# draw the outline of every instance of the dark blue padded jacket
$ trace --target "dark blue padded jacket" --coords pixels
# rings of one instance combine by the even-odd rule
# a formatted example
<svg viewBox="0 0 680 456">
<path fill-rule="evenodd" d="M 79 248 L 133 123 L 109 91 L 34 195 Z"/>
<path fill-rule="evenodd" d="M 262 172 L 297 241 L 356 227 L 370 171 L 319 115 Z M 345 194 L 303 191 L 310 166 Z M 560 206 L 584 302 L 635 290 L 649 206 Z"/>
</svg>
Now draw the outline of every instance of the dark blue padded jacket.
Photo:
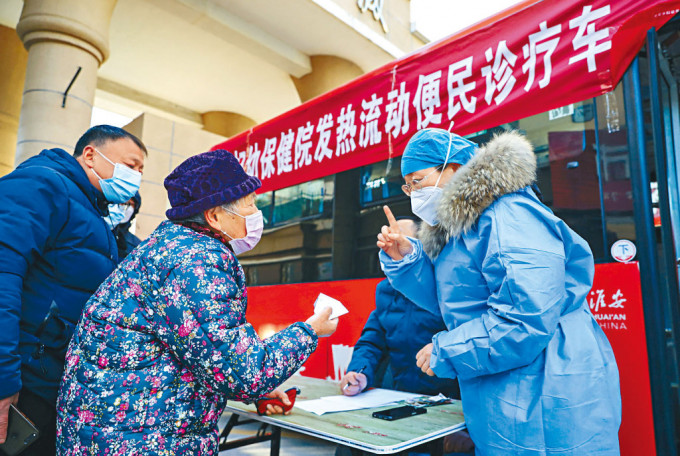
<svg viewBox="0 0 680 456">
<path fill-rule="evenodd" d="M 368 386 L 378 387 L 382 386 L 376 376 L 376 370 L 381 361 L 386 358 L 393 378 L 393 384 L 388 386 L 397 390 L 415 393 L 434 395 L 441 393 L 454 398 L 460 398 L 457 381 L 428 376 L 416 366 L 416 354 L 424 346 L 431 342 L 433 335 L 446 329 L 441 316 L 429 312 L 415 305 L 392 287 L 386 278 L 376 286 L 376 308 L 370 315 L 365 325 L 360 338 L 355 345 L 353 355 L 347 371 L 358 371 L 362 369 L 368 380 Z"/>
<path fill-rule="evenodd" d="M 52 403 L 56 403 L 57 392 L 62 375 L 65 352 L 84 305 L 91 295 L 113 270 L 117 263 L 116 242 L 102 217 L 108 214 L 107 203 L 102 193 L 92 186 L 81 166 L 74 157 L 60 149 L 51 149 L 27 160 L 14 171 L 0 179 L 0 319 L 2 326 L 0 333 L 0 398 L 9 397 L 24 387 Z"/>
</svg>

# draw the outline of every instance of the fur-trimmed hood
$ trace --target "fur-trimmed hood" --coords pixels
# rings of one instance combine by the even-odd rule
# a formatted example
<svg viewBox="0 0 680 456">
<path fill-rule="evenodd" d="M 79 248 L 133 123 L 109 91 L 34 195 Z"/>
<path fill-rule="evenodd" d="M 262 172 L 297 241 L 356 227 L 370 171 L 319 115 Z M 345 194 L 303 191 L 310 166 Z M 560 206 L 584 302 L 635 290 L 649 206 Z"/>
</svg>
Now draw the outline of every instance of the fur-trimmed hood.
<svg viewBox="0 0 680 456">
<path fill-rule="evenodd" d="M 510 132 L 497 135 L 474 155 L 472 159 L 458 170 L 444 188 L 437 210 L 439 224 L 434 227 L 423 224 L 418 234 L 426 253 L 434 260 L 443 247 L 452 237 L 456 237 L 470 230 L 484 211 L 501 196 L 515 192 L 532 184 L 536 178 L 536 160 L 531 144 L 524 136 L 516 132 Z"/>
</svg>

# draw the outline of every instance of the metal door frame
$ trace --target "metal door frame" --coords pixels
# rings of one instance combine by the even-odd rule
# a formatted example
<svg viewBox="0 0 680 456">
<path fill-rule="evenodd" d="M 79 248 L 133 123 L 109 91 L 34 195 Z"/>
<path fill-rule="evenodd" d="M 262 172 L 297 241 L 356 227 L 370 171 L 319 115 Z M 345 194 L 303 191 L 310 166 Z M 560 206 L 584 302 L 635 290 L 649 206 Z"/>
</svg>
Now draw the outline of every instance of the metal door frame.
<svg viewBox="0 0 680 456">
<path fill-rule="evenodd" d="M 623 83 L 631 172 L 635 224 L 640 272 L 649 365 L 649 371 L 657 455 L 678 456 L 678 449 L 677 394 L 671 386 L 674 381 L 676 359 L 668 349 L 668 344 L 676 339 L 673 327 L 677 328 L 678 282 L 675 249 L 670 202 L 671 193 L 668 186 L 666 145 L 664 139 L 664 129 L 659 92 L 659 69 L 658 42 L 655 29 L 648 31 L 646 47 L 648 68 L 650 79 L 649 89 L 652 119 L 652 137 L 645 136 L 643 110 L 643 90 L 640 79 L 640 60 L 637 56 L 624 76 Z M 653 221 L 650 182 L 646 145 L 647 139 L 652 139 L 659 194 L 659 206 L 662 223 L 661 232 L 663 251 L 657 249 L 656 233 Z M 675 140 L 680 135 L 674 122 Z"/>
</svg>

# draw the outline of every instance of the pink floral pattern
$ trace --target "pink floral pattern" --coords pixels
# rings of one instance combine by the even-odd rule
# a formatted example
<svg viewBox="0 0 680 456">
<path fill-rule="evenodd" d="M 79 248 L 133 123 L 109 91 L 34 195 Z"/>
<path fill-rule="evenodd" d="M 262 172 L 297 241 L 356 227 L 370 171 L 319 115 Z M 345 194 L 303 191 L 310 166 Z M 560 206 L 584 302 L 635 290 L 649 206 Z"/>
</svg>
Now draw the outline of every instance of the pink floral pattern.
<svg viewBox="0 0 680 456">
<path fill-rule="evenodd" d="M 307 323 L 297 323 L 262 341 L 245 318 L 247 295 L 244 272 L 230 250 L 218 240 L 167 220 L 122 263 L 89 300 L 69 347 L 58 403 L 57 451 L 62 456 L 97 455 L 217 455 L 217 422 L 228 399 L 250 402 L 269 392 L 299 369 L 316 347 L 317 337 Z"/>
</svg>

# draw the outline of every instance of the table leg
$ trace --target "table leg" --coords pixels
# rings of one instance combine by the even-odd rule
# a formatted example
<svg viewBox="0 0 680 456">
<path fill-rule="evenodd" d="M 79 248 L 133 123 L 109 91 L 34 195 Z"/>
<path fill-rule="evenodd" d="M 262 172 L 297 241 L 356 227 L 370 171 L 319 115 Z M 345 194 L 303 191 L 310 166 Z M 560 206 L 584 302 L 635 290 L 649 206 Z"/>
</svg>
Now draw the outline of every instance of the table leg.
<svg viewBox="0 0 680 456">
<path fill-rule="evenodd" d="M 232 414 L 227 424 L 224 429 L 220 434 L 219 439 L 219 443 L 221 444 L 224 440 L 225 444 L 230 433 L 233 429 L 233 427 L 237 425 L 239 420 L 239 415 L 234 413 L 235 414 Z"/>
<path fill-rule="evenodd" d="M 270 456 L 279 456 L 281 437 L 281 428 L 276 426 L 272 426 L 271 439 L 270 452 Z"/>
<path fill-rule="evenodd" d="M 444 456 L 444 440 L 445 439 L 442 438 L 429 442 L 428 446 L 430 456 Z"/>
<path fill-rule="evenodd" d="M 279 427 L 260 422 L 260 427 L 254 436 L 246 437 L 234 440 L 227 441 L 230 433 L 235 426 L 243 424 L 257 422 L 256 420 L 246 419 L 239 421 L 239 415 L 234 413 L 230 418 L 225 428 L 221 433 L 219 437 L 219 451 L 222 451 L 237 448 L 248 445 L 258 443 L 270 441 L 270 456 L 279 456 L 280 447 L 281 431 Z M 268 427 L 272 430 L 267 433 Z"/>
</svg>

